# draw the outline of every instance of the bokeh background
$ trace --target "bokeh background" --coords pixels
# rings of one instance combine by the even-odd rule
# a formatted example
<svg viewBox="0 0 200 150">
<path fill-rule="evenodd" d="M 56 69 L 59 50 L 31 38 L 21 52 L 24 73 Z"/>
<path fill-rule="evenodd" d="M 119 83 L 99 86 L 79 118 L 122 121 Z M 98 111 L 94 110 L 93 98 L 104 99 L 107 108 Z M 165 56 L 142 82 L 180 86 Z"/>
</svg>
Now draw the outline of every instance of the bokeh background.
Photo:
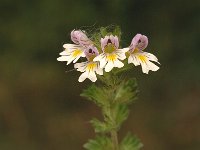
<svg viewBox="0 0 200 150">
<path fill-rule="evenodd" d="M 200 28 L 200 0 L 175 0 L 171 1 L 149 0 L 37 0 L 0 0 L 0 119 L 0 150 L 81 150 L 84 143 L 90 138 L 94 137 L 94 132 L 91 126 L 88 122 L 93 116 L 100 116 L 100 110 L 93 104 L 85 100 L 79 96 L 83 88 L 87 87 L 91 82 L 78 83 L 78 78 L 80 73 L 74 71 L 66 73 L 64 72 L 73 68 L 73 65 L 67 66 L 63 63 L 55 61 L 59 53 L 63 50 L 62 45 L 70 42 L 70 31 L 74 29 L 85 28 L 93 29 L 94 27 L 105 26 L 112 24 L 116 24 L 120 26 L 123 32 L 124 46 L 128 46 L 133 36 L 137 33 L 143 33 L 149 37 L 149 45 L 146 50 L 156 55 L 161 63 L 161 69 L 156 72 L 152 72 L 148 75 L 142 74 L 141 67 L 135 67 L 132 73 L 138 80 L 140 93 L 137 101 L 131 108 L 131 113 L 127 121 L 122 127 L 120 134 L 120 138 L 129 130 L 137 135 L 141 139 L 144 144 L 144 150 L 200 150 L 200 144 Z"/>
</svg>

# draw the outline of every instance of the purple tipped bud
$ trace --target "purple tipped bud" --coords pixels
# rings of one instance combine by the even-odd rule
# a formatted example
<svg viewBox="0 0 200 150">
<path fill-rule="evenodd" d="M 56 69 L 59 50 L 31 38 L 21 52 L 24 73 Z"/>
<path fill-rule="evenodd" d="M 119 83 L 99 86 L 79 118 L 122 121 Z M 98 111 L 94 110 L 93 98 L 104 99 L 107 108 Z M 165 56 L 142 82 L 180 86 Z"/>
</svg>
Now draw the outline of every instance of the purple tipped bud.
<svg viewBox="0 0 200 150">
<path fill-rule="evenodd" d="M 79 41 L 79 37 L 82 32 L 79 30 L 74 30 L 72 31 L 71 32 L 71 40 L 76 44 L 80 44 Z"/>
<path fill-rule="evenodd" d="M 91 40 L 88 38 L 84 32 L 85 31 L 77 30 L 73 30 L 71 33 L 71 40 L 76 44 L 80 45 L 84 47 L 86 47 L 92 44 Z"/>
</svg>

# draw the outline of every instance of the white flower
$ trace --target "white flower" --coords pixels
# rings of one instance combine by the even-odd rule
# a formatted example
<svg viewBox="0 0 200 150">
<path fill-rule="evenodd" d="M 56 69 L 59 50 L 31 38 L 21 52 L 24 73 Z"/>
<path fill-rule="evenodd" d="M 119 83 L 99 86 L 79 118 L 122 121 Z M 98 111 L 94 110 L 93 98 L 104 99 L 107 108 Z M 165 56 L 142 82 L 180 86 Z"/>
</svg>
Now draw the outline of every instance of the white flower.
<svg viewBox="0 0 200 150">
<path fill-rule="evenodd" d="M 64 51 L 59 54 L 62 55 L 58 58 L 56 59 L 59 61 L 67 61 L 67 65 L 71 63 L 73 61 L 74 64 L 80 57 L 85 57 L 84 50 L 84 48 L 78 45 L 72 44 L 65 44 L 62 46 L 66 49 Z"/>
<path fill-rule="evenodd" d="M 97 48 L 92 45 L 88 47 L 85 51 L 86 59 L 87 57 L 88 61 L 80 63 L 76 63 L 74 66 L 77 70 L 78 71 L 83 72 L 79 78 L 78 80 L 79 82 L 83 82 L 86 78 L 90 79 L 93 83 L 94 82 L 97 80 L 96 74 L 103 75 L 103 70 L 104 69 L 100 68 L 99 62 L 95 62 L 94 63 L 93 58 L 99 54 Z"/>
<path fill-rule="evenodd" d="M 65 44 L 62 46 L 66 49 L 64 51 L 59 54 L 62 55 L 58 58 L 56 59 L 59 61 L 67 61 L 67 65 L 71 63 L 73 60 L 73 63 L 77 62 L 80 57 L 85 57 L 84 51 L 88 46 L 92 44 L 92 43 L 88 38 L 83 31 L 79 30 L 73 30 L 71 33 L 71 40 L 76 44 Z"/>
<path fill-rule="evenodd" d="M 105 66 L 105 71 L 108 72 L 112 70 L 114 66 L 120 68 L 124 66 L 124 64 L 119 60 L 124 60 L 126 58 L 125 53 L 126 51 L 123 49 L 118 49 L 119 47 L 119 41 L 117 36 L 109 35 L 111 36 L 105 36 L 105 38 L 101 38 L 101 46 L 103 53 L 94 58 L 94 61 L 100 61 L 100 68 L 104 68 Z"/>
<path fill-rule="evenodd" d="M 157 71 L 159 68 L 158 66 L 151 62 L 152 61 L 153 61 L 159 64 L 158 59 L 153 54 L 142 51 L 147 47 L 148 43 L 148 39 L 145 35 L 137 34 L 132 40 L 131 44 L 129 48 L 129 52 L 128 52 L 130 55 L 128 59 L 128 62 L 129 64 L 132 63 L 136 66 L 141 65 L 142 67 L 142 72 L 148 74 L 149 70 L 153 71 Z"/>
</svg>

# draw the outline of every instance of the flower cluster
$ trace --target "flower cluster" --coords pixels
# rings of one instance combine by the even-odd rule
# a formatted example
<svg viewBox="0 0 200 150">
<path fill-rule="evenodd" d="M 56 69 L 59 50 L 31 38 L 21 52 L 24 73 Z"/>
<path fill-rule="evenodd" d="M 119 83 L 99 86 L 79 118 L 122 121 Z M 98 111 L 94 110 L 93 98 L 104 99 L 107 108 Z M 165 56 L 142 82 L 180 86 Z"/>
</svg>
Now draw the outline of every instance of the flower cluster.
<svg viewBox="0 0 200 150">
<path fill-rule="evenodd" d="M 97 48 L 95 43 L 87 37 L 85 31 L 79 30 L 73 30 L 71 33 L 71 39 L 75 44 L 63 44 L 64 50 L 60 54 L 61 56 L 56 60 L 61 61 L 66 61 L 68 66 L 71 62 L 75 63 L 74 68 L 78 71 L 82 72 L 78 80 L 79 82 L 83 82 L 87 78 L 94 82 L 97 80 L 96 74 L 103 75 L 103 69 L 106 72 L 110 72 L 114 67 L 121 68 L 125 65 L 123 62 L 127 57 L 128 61 L 128 65 L 132 63 L 136 66 L 141 65 L 142 69 L 142 72 L 148 74 L 149 70 L 156 71 L 160 68 L 151 61 L 155 62 L 159 64 L 158 59 L 153 54 L 142 51 L 148 46 L 148 38 L 144 35 L 140 34 L 136 34 L 133 38 L 131 43 L 129 47 L 123 48 L 119 48 L 119 40 L 118 36 L 110 34 L 105 36 L 100 39 L 100 46 Z M 76 63 L 81 57 L 85 57 L 87 60 L 84 62 Z"/>
</svg>

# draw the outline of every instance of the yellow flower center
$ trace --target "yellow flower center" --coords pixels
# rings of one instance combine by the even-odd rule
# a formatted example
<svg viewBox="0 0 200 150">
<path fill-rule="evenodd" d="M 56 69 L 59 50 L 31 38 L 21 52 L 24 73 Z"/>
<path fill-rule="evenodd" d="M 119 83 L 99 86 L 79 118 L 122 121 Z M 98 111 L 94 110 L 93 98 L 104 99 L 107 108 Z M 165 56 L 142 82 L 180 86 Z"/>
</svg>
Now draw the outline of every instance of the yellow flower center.
<svg viewBox="0 0 200 150">
<path fill-rule="evenodd" d="M 92 71 L 96 68 L 97 64 L 95 63 L 89 63 L 87 66 L 86 70 L 91 71 Z"/>
<path fill-rule="evenodd" d="M 73 51 L 72 56 L 75 57 L 76 57 L 82 53 L 82 50 L 78 49 L 77 49 Z"/>
<path fill-rule="evenodd" d="M 147 60 L 146 56 L 142 55 L 138 55 L 138 57 L 142 62 L 146 62 L 146 58 Z"/>
<path fill-rule="evenodd" d="M 116 47 L 112 44 L 109 43 L 109 44 L 105 46 L 105 50 L 104 48 L 105 53 L 111 53 L 116 50 Z"/>
<path fill-rule="evenodd" d="M 106 57 L 108 61 L 115 61 L 117 59 L 117 55 L 115 54 L 108 54 L 110 55 L 106 55 L 108 56 Z"/>
</svg>

